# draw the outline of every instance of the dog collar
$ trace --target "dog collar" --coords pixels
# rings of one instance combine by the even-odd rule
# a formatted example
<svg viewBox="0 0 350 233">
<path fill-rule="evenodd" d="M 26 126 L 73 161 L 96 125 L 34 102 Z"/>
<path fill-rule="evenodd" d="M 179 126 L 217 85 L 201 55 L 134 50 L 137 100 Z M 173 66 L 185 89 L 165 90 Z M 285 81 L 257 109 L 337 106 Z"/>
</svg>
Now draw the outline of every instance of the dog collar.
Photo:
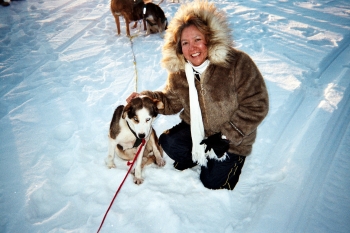
<svg viewBox="0 0 350 233">
<path fill-rule="evenodd" d="M 127 121 L 126 122 L 130 130 L 134 135 L 136 138 L 136 140 L 133 146 L 133 148 L 137 147 L 142 143 L 142 139 L 138 138 L 136 134 L 131 128 Z"/>
</svg>

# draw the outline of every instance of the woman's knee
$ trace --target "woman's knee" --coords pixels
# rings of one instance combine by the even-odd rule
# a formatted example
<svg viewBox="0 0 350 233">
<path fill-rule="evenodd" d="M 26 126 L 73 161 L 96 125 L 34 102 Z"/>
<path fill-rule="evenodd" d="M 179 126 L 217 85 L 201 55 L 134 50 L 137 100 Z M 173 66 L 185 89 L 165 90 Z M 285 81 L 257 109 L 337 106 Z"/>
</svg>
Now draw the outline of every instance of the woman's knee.
<svg viewBox="0 0 350 233">
<path fill-rule="evenodd" d="M 239 173 L 237 172 L 236 168 L 233 168 L 232 171 L 224 176 L 224 179 L 219 179 L 216 177 L 208 175 L 210 174 L 205 174 L 201 173 L 200 178 L 201 181 L 204 186 L 205 187 L 209 189 L 224 189 L 233 190 L 236 185 L 238 182 L 240 174 L 240 170 Z M 234 174 L 231 173 L 233 171 L 238 173 Z"/>
<path fill-rule="evenodd" d="M 159 138 L 159 142 L 166 154 L 171 158 L 177 161 L 186 160 L 188 159 L 188 154 L 191 154 L 192 144 L 192 142 L 190 132 L 189 125 L 183 122 L 181 122 L 181 123 L 166 131 L 162 134 L 161 134 Z"/>
<path fill-rule="evenodd" d="M 200 177 L 201 181 L 206 188 L 213 189 L 227 189 L 231 190 L 235 187 L 238 182 L 242 167 L 244 163 L 245 157 L 237 155 L 230 154 L 228 160 L 222 162 L 213 160 L 209 160 L 207 167 L 202 167 Z"/>
<path fill-rule="evenodd" d="M 174 143 L 174 139 L 167 134 L 166 133 L 162 133 L 159 138 L 159 143 L 162 147 L 165 152 L 167 152 L 172 144 Z"/>
</svg>

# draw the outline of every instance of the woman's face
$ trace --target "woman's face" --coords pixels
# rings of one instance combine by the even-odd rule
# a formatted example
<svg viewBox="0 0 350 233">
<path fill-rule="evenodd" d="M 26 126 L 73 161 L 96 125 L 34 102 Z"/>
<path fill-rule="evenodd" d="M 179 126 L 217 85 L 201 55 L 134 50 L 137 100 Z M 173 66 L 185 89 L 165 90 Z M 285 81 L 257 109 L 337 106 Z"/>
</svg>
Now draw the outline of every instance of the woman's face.
<svg viewBox="0 0 350 233">
<path fill-rule="evenodd" d="M 194 66 L 198 66 L 202 64 L 207 58 L 208 53 L 206 44 L 205 37 L 197 28 L 196 26 L 192 25 L 190 25 L 183 30 L 181 36 L 181 42 L 182 52 L 187 61 L 191 62 Z"/>
</svg>

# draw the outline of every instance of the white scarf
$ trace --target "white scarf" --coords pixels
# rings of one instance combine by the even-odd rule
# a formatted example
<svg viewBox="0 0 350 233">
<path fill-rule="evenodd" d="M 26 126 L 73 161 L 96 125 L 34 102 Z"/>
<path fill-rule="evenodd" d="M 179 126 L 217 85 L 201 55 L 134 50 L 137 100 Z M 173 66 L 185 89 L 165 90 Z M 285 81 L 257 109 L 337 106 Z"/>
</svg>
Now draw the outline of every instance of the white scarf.
<svg viewBox="0 0 350 233">
<path fill-rule="evenodd" d="M 188 62 L 192 67 L 194 70 L 201 74 L 202 74 L 209 65 L 210 61 L 208 60 L 209 59 L 205 60 L 202 64 L 198 66 L 194 66 L 191 62 L 188 61 Z"/>
<path fill-rule="evenodd" d="M 205 138 L 204 127 L 202 119 L 201 110 L 199 104 L 197 91 L 195 87 L 194 73 L 193 72 L 192 64 L 186 63 L 185 66 L 185 72 L 189 87 L 190 105 L 190 110 L 191 122 L 190 122 L 192 141 L 193 144 L 192 149 L 192 161 L 197 162 L 202 166 L 206 166 L 207 162 L 207 157 L 211 158 L 215 158 L 216 156 L 213 150 L 209 151 L 210 152 L 205 153 L 205 145 L 200 145 L 201 141 Z M 205 64 L 204 66 L 195 67 L 198 72 L 202 73 L 209 64 L 208 60 L 204 62 Z M 202 72 L 198 71 L 201 69 Z M 198 70 L 199 67 L 201 68 Z"/>
</svg>

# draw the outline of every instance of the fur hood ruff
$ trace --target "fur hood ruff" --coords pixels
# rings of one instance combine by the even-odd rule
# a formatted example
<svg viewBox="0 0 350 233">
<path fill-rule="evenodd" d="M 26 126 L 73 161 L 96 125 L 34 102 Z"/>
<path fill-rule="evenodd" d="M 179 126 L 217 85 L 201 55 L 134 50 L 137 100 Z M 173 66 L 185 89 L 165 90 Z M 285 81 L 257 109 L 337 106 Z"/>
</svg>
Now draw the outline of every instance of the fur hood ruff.
<svg viewBox="0 0 350 233">
<path fill-rule="evenodd" d="M 164 40 L 162 66 L 170 72 L 177 72 L 185 69 L 185 64 L 186 62 L 183 54 L 176 54 L 176 48 L 175 35 L 179 27 L 184 24 L 185 19 L 190 15 L 194 15 L 200 18 L 205 22 L 206 22 L 211 32 L 210 44 L 208 46 L 208 59 L 212 64 L 225 67 L 228 67 L 229 63 L 227 56 L 233 45 L 233 40 L 231 34 L 231 30 L 227 22 L 225 14 L 222 12 L 218 11 L 214 4 L 206 1 L 198 1 L 198 0 L 187 4 L 181 5 L 179 9 L 170 23 L 166 32 Z"/>
</svg>

